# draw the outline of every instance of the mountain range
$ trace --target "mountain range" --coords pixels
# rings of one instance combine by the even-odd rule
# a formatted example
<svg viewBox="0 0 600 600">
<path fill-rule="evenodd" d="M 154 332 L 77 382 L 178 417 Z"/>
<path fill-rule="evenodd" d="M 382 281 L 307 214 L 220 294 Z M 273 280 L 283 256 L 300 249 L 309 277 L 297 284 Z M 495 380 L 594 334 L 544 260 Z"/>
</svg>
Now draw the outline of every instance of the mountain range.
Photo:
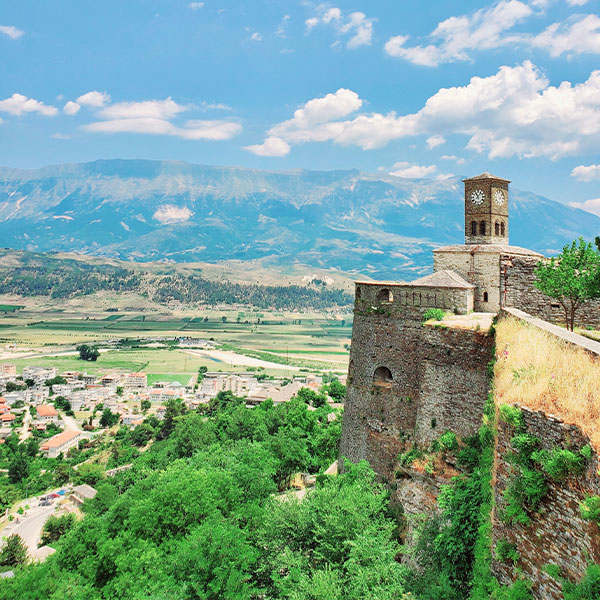
<svg viewBox="0 0 600 600">
<path fill-rule="evenodd" d="M 74 252 L 132 261 L 157 261 L 218 263 L 222 261 L 253 261 L 275 270 L 301 266 L 308 273 L 312 269 L 341 271 L 353 276 L 409 280 L 431 271 L 432 261 L 430 250 L 439 245 L 463 243 L 463 193 L 460 177 L 442 181 L 405 179 L 385 174 L 364 173 L 357 170 L 272 172 L 232 167 L 214 167 L 167 161 L 131 160 L 100 160 L 88 163 L 56 165 L 33 170 L 0 168 L 0 246 L 39 252 Z M 510 221 L 511 243 L 551 255 L 580 235 L 590 240 L 600 233 L 600 217 L 510 186 Z"/>
</svg>

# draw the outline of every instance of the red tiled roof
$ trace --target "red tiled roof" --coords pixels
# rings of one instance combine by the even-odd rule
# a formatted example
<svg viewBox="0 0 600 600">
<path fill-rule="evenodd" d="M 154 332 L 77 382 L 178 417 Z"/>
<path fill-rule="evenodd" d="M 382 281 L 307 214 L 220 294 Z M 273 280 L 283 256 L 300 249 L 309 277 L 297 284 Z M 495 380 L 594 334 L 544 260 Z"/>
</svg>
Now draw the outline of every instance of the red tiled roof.
<svg viewBox="0 0 600 600">
<path fill-rule="evenodd" d="M 37 407 L 37 414 L 41 417 L 50 417 L 57 416 L 58 414 L 54 406 L 47 404 L 42 404 Z"/>
</svg>

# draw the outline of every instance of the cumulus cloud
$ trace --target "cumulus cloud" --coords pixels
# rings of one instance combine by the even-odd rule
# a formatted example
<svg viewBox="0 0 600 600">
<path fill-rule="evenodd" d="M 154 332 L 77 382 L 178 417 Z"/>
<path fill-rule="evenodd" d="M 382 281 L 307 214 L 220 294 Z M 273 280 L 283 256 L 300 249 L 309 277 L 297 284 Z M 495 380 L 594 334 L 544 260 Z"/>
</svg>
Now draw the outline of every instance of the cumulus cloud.
<svg viewBox="0 0 600 600">
<path fill-rule="evenodd" d="M 87 93 L 82 95 L 77 98 L 77 104 L 83 105 L 94 108 L 104 107 L 110 100 L 110 95 L 105 92 L 91 91 Z"/>
<path fill-rule="evenodd" d="M 10 38 L 14 40 L 20 38 L 25 32 L 13 26 L 6 26 L 0 25 L 0 34 L 3 34 Z"/>
<path fill-rule="evenodd" d="M 363 12 L 357 11 L 344 15 L 340 8 L 323 5 L 317 6 L 317 15 L 305 20 L 306 32 L 310 33 L 317 25 L 322 24 L 333 26 L 335 28 L 337 35 L 346 39 L 346 47 L 352 49 L 365 45 L 370 45 L 372 40 L 374 18 L 367 18 Z"/>
<path fill-rule="evenodd" d="M 187 107 L 178 104 L 169 97 L 164 100 L 153 100 L 134 102 L 122 102 L 113 104 L 102 109 L 99 114 L 103 117 L 109 119 L 149 118 L 158 119 L 169 119 L 188 109 Z"/>
<path fill-rule="evenodd" d="M 582 165 L 576 166 L 571 172 L 571 176 L 572 176 L 581 181 L 585 181 L 587 182 L 595 180 L 600 180 L 600 165 L 594 164 L 586 166 Z"/>
<path fill-rule="evenodd" d="M 204 2 L 200 2 L 194 1 L 195 2 L 190 2 L 188 5 L 189 8 L 193 10 L 197 10 L 203 7 L 204 6 Z"/>
<path fill-rule="evenodd" d="M 163 224 L 169 224 L 188 221 L 193 215 L 192 211 L 186 207 L 178 207 L 174 205 L 166 204 L 158 207 L 153 216 L 153 218 Z"/>
<path fill-rule="evenodd" d="M 262 36 L 259 32 L 255 32 L 251 35 L 251 39 L 254 41 L 262 41 Z"/>
<path fill-rule="evenodd" d="M 552 57 L 557 57 L 563 54 L 581 54 L 585 53 L 600 54 L 600 17 L 594 14 L 573 16 L 564 23 L 555 23 L 551 25 L 543 32 L 529 40 L 530 44 L 535 47 L 547 50 Z"/>
<path fill-rule="evenodd" d="M 58 113 L 58 109 L 53 106 L 46 105 L 41 102 L 18 93 L 14 93 L 12 96 L 4 100 L 0 100 L 0 112 L 5 112 L 16 116 L 20 116 L 27 113 L 36 112 L 44 116 L 54 116 Z"/>
<path fill-rule="evenodd" d="M 68 115 L 72 116 L 78 113 L 81 107 L 77 102 L 69 101 L 63 106 L 63 112 Z"/>
<path fill-rule="evenodd" d="M 433 174 L 438 168 L 434 165 L 419 165 L 406 162 L 396 162 L 393 166 L 389 174 L 394 176 L 406 178 L 423 178 Z"/>
<path fill-rule="evenodd" d="M 272 136 L 268 137 L 262 144 L 250 145 L 243 148 L 259 156 L 276 157 L 286 156 L 290 151 L 290 145 L 280 138 Z"/>
<path fill-rule="evenodd" d="M 398 35 L 389 39 L 385 46 L 385 50 L 389 55 L 401 58 L 418 65 L 433 67 L 443 63 L 470 60 L 469 51 L 495 48 L 515 42 L 513 38 L 504 33 L 532 14 L 532 9 L 526 4 L 518 0 L 501 0 L 496 4 L 490 7 L 478 10 L 470 15 L 454 16 L 439 23 L 431 35 L 432 43 L 428 45 L 406 46 L 409 35 Z"/>
<path fill-rule="evenodd" d="M 558 158 L 596 149 L 600 143 L 600 71 L 593 71 L 587 81 L 577 84 L 566 81 L 557 86 L 551 86 L 545 76 L 529 61 L 514 67 L 502 66 L 497 73 L 488 77 L 474 77 L 463 87 L 443 88 L 429 98 L 418 112 L 399 116 L 395 112 L 362 114 L 342 120 L 362 107 L 363 102 L 353 90 L 341 89 L 324 97 L 311 100 L 295 112 L 293 118 L 271 127 L 267 135 L 280 138 L 289 144 L 316 141 L 358 146 L 364 149 L 381 147 L 393 139 L 426 134 L 445 135 L 460 134 L 468 137 L 466 148 L 487 155 L 491 158 L 513 156 Z"/>
<path fill-rule="evenodd" d="M 445 143 L 446 143 L 446 139 L 443 136 L 439 135 L 435 135 L 430 137 L 426 140 L 427 145 L 429 149 L 432 149 Z"/>
<path fill-rule="evenodd" d="M 572 202 L 568 203 L 570 206 L 581 209 L 596 215 L 600 216 L 600 197 L 595 199 L 591 199 L 583 202 Z"/>
</svg>

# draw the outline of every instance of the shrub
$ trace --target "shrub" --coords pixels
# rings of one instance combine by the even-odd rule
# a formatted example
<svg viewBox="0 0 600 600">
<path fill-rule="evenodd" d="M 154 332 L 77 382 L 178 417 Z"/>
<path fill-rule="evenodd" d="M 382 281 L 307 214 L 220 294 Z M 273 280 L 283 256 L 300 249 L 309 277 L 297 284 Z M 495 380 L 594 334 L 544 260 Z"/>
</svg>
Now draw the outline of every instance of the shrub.
<svg viewBox="0 0 600 600">
<path fill-rule="evenodd" d="M 552 480 L 557 481 L 561 481 L 570 476 L 578 475 L 583 471 L 584 461 L 583 457 L 574 453 L 571 450 L 554 448 L 550 451 L 543 450 L 537 451 L 532 454 L 532 459 L 539 464 Z"/>
<path fill-rule="evenodd" d="M 453 451 L 458 449 L 458 442 L 455 434 L 451 431 L 447 431 L 439 437 L 439 444 L 440 450 L 445 451 Z"/>
<path fill-rule="evenodd" d="M 511 543 L 504 539 L 500 539 L 496 546 L 496 554 L 499 560 L 503 562 L 511 562 L 516 563 L 520 558 L 520 556 L 516 549 L 515 545 Z"/>
<path fill-rule="evenodd" d="M 413 448 L 407 452 L 403 453 L 398 456 L 398 460 L 401 465 L 406 467 L 410 467 L 414 461 L 418 459 L 423 457 L 423 452 L 417 448 Z"/>
<path fill-rule="evenodd" d="M 426 310 L 423 316 L 423 322 L 431 320 L 440 321 L 444 319 L 445 313 L 442 309 L 434 308 Z"/>
<path fill-rule="evenodd" d="M 499 408 L 499 413 L 500 419 L 506 423 L 511 426 L 516 430 L 520 430 L 524 428 L 524 423 L 522 411 L 516 406 L 506 404 L 502 404 Z"/>
<path fill-rule="evenodd" d="M 589 496 L 581 503 L 580 507 L 581 515 L 583 519 L 593 521 L 600 523 L 600 496 Z"/>
</svg>

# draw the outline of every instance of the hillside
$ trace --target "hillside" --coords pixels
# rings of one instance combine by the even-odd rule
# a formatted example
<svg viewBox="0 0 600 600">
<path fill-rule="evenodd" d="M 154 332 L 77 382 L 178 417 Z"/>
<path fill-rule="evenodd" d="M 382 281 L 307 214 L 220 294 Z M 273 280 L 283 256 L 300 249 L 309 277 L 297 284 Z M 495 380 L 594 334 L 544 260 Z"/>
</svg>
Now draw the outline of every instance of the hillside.
<svg viewBox="0 0 600 600">
<path fill-rule="evenodd" d="M 291 279 L 281 276 L 280 285 L 263 285 L 270 280 L 261 277 L 261 282 L 239 282 L 236 277 L 237 270 L 231 268 L 223 270 L 220 277 L 216 277 L 214 272 L 205 273 L 201 265 L 187 265 L 183 266 L 159 263 L 134 263 L 96 258 L 5 250 L 0 250 L 0 296 L 15 297 L 29 297 L 44 296 L 56 300 L 92 295 L 101 292 L 115 292 L 139 295 L 158 305 L 204 305 L 241 304 L 267 309 L 321 309 L 350 305 L 353 296 L 336 286 L 330 277 L 299 280 L 298 276 Z M 335 278 L 339 282 L 341 278 L 339 274 Z M 228 279 L 225 272 L 233 277 Z"/>
<path fill-rule="evenodd" d="M 229 167 L 213 167 L 174 162 L 135 160 L 103 160 L 90 163 L 51 166 L 35 170 L 0 169 L 0 237 L 3 246 L 22 250 L 78 252 L 135 261 L 164 260 L 182 262 L 254 261 L 261 266 L 281 270 L 300 265 L 308 272 L 312 269 L 335 269 L 376 278 L 411 279 L 430 270 L 430 250 L 437 245 L 463 241 L 463 210 L 462 185 L 459 178 L 442 181 L 404 179 L 383 174 L 366 174 L 356 170 L 323 172 L 309 171 L 271 172 Z M 592 238 L 600 232 L 600 218 L 534 194 L 511 188 L 511 243 L 550 254 L 579 235 Z"/>
</svg>

